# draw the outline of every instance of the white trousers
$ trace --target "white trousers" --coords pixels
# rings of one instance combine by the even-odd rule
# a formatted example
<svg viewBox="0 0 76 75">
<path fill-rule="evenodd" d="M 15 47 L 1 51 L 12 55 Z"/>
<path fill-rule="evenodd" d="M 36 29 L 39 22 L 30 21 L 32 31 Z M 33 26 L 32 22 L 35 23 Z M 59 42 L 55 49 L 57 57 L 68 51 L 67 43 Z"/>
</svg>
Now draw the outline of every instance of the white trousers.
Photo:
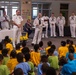
<svg viewBox="0 0 76 75">
<path fill-rule="evenodd" d="M 42 32 L 42 28 L 38 29 L 40 28 L 35 28 L 35 32 L 32 43 L 35 44 L 39 44 L 40 40 L 41 42 Z"/>
<path fill-rule="evenodd" d="M 59 25 L 59 36 L 64 36 L 64 25 Z"/>
<path fill-rule="evenodd" d="M 45 33 L 45 37 L 48 37 L 48 24 L 47 23 L 45 24 L 44 25 L 46 29 Z"/>
<path fill-rule="evenodd" d="M 16 42 L 17 44 L 20 43 L 21 30 L 22 29 L 15 26 L 13 28 L 13 46 L 15 47 Z"/>
<path fill-rule="evenodd" d="M 71 37 L 75 37 L 76 25 L 76 24 L 70 24 L 70 25 Z"/>
<path fill-rule="evenodd" d="M 53 25 L 50 24 L 51 36 L 51 37 L 54 36 L 55 37 L 56 36 L 55 27 L 57 26 Z"/>
</svg>

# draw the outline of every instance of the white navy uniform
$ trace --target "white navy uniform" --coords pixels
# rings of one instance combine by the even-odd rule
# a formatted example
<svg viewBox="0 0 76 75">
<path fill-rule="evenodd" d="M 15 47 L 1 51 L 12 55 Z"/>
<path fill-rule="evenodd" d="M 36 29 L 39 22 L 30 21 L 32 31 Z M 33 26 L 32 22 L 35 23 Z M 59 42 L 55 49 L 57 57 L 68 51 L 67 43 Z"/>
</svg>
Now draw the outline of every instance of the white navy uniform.
<svg viewBox="0 0 76 75">
<path fill-rule="evenodd" d="M 64 29 L 65 21 L 65 17 L 63 16 L 59 16 L 57 19 L 57 24 L 59 28 L 59 36 L 62 36 L 63 38 L 64 34 Z"/>
<path fill-rule="evenodd" d="M 13 25 L 14 34 L 13 35 L 13 45 L 15 48 L 15 42 L 17 39 L 17 43 L 20 43 L 21 29 L 22 28 L 19 28 L 15 25 Z M 21 24 L 21 23 L 23 20 L 24 19 L 20 16 L 15 15 L 12 17 L 12 21 L 13 21 L 17 24 Z"/>
<path fill-rule="evenodd" d="M 76 16 L 70 16 L 69 19 L 70 25 L 71 37 L 75 37 L 76 25 Z"/>
<path fill-rule="evenodd" d="M 45 36 L 47 39 L 48 35 L 48 23 L 49 17 L 47 16 L 43 16 L 44 21 L 44 25 L 46 29 Z"/>
<path fill-rule="evenodd" d="M 43 18 L 37 19 L 39 18 L 36 18 L 33 23 L 33 24 L 35 27 L 35 33 L 33 39 L 32 44 L 39 44 L 40 40 L 41 42 L 42 35 L 43 23 Z M 41 22 L 41 23 L 40 24 L 40 22 Z"/>
<path fill-rule="evenodd" d="M 1 19 L 1 25 L 2 29 L 9 29 L 10 27 L 9 28 L 9 23 L 10 19 L 8 15 L 4 16 L 2 16 Z M 5 21 L 4 22 L 4 20 L 5 20 Z M 8 20 L 8 21 L 7 22 L 7 20 Z"/>
<path fill-rule="evenodd" d="M 55 26 L 56 28 L 56 17 L 50 17 L 49 21 L 50 25 L 51 34 L 51 38 L 52 36 L 56 37 Z"/>
</svg>

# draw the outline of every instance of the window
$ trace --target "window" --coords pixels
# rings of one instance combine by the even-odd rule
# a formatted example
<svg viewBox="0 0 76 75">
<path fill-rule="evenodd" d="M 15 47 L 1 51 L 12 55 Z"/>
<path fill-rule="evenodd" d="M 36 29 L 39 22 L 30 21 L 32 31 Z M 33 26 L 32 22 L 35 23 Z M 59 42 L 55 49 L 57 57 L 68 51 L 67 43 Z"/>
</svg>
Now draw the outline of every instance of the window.
<svg viewBox="0 0 76 75">
<path fill-rule="evenodd" d="M 32 19 L 36 18 L 38 13 L 41 12 L 39 13 L 45 14 L 45 12 L 47 16 L 50 16 L 51 7 L 50 9 L 51 3 L 32 3 Z"/>
<path fill-rule="evenodd" d="M 4 8 L 0 8 L 0 16 L 3 16 Z"/>
<path fill-rule="evenodd" d="M 7 6 L 1 6 L 1 8 L 5 8 L 6 13 L 7 15 Z"/>
<path fill-rule="evenodd" d="M 36 17 L 38 12 L 38 8 L 37 7 L 33 7 L 33 18 L 35 18 Z"/>
<path fill-rule="evenodd" d="M 13 1 L 9 0 L 8 1 L 4 0 L 6 1 L 0 1 L 0 4 L 1 8 L 4 8 L 8 16 L 9 15 L 11 19 L 12 17 L 15 13 L 15 12 L 18 8 L 20 11 L 21 6 L 20 8 L 20 2 L 19 1 L 15 1 L 11 0 Z"/>
<path fill-rule="evenodd" d="M 42 8 L 42 4 L 38 4 L 38 8 L 41 9 Z"/>
<path fill-rule="evenodd" d="M 60 4 L 60 9 L 68 9 L 68 4 Z"/>
<path fill-rule="evenodd" d="M 16 10 L 19 8 L 15 6 L 13 6 L 12 9 L 12 16 L 16 14 Z"/>
<path fill-rule="evenodd" d="M 66 20 L 66 25 L 68 25 L 68 10 L 69 4 L 64 4 L 66 3 L 62 4 L 61 2 L 60 7 L 60 12 L 62 13 Z"/>
</svg>

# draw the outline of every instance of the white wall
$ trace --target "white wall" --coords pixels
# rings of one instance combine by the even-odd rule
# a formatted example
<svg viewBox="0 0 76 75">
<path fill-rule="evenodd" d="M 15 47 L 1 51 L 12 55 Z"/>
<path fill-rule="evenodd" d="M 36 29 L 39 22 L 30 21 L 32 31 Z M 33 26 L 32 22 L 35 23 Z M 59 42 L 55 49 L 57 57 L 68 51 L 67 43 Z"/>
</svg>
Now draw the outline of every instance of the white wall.
<svg viewBox="0 0 76 75">
<path fill-rule="evenodd" d="M 68 15 L 70 16 L 72 12 L 75 12 L 76 15 L 76 2 L 70 2 L 69 5 L 69 14 Z"/>
<path fill-rule="evenodd" d="M 55 14 L 56 18 L 59 14 L 60 12 L 60 3 L 58 2 L 52 2 L 51 6 L 53 14 L 54 12 Z"/>
</svg>

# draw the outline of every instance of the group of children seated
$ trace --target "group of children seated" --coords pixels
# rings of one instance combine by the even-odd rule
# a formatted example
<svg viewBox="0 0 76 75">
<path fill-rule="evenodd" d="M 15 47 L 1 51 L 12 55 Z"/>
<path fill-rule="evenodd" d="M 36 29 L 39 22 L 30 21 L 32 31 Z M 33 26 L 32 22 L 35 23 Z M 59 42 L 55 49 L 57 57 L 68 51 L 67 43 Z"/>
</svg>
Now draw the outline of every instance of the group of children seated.
<svg viewBox="0 0 76 75">
<path fill-rule="evenodd" d="M 74 45 L 72 40 L 61 41 L 61 46 L 57 49 L 59 50 L 56 50 L 56 46 L 51 43 L 53 42 L 49 41 L 47 42 L 47 46 L 45 49 L 43 46 L 43 40 L 42 42 L 41 40 L 39 44 L 36 44 L 33 46 L 33 50 L 29 49 L 30 48 L 26 45 L 26 41 L 24 41 L 21 43 L 17 44 L 15 49 L 14 49 L 10 39 L 8 38 L 10 37 L 5 37 L 5 38 L 1 44 L 0 42 L 0 75 L 76 75 L 76 59 L 75 61 L 76 57 L 76 46 Z"/>
</svg>

